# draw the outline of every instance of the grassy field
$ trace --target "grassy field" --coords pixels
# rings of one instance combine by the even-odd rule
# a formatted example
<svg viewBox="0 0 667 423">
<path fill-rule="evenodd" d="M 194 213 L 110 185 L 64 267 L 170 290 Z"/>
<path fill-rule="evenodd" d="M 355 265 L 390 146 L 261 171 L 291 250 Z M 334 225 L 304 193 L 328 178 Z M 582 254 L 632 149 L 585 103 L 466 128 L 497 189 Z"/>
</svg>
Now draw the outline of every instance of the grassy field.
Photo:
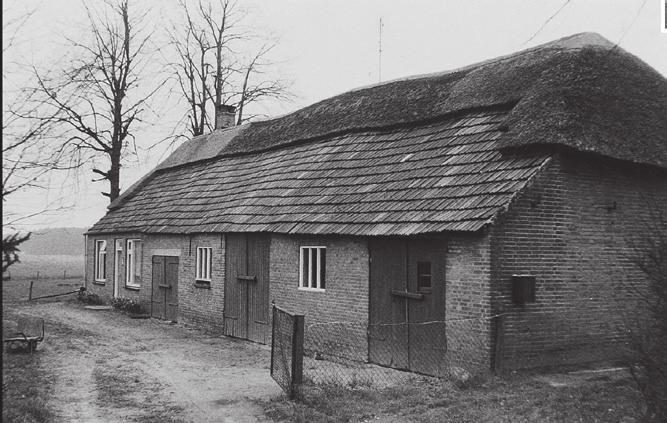
<svg viewBox="0 0 667 423">
<path fill-rule="evenodd" d="M 20 262 L 13 265 L 9 268 L 8 274 L 12 280 L 25 279 L 31 279 L 35 280 L 40 279 L 63 278 L 82 278 L 84 273 L 84 256 L 60 255 L 38 255 L 20 254 Z"/>
<path fill-rule="evenodd" d="M 57 294 L 62 294 L 75 291 L 83 284 L 83 278 L 70 278 L 66 279 L 42 279 L 33 281 L 32 298 L 35 298 Z M 30 285 L 31 281 L 26 279 L 13 280 L 3 280 L 2 285 L 3 302 L 27 301 L 30 294 Z M 76 294 L 72 294 L 71 296 L 55 297 L 54 300 L 61 300 L 69 298 L 75 298 Z M 43 299 L 42 301 L 49 299 Z"/>
<path fill-rule="evenodd" d="M 573 376 L 569 374 L 557 375 L 514 375 L 503 378 L 493 377 L 475 386 L 459 387 L 444 381 L 432 381 L 415 379 L 415 383 L 379 390 L 351 389 L 336 385 L 306 386 L 296 401 L 280 399 L 265 404 L 266 415 L 274 421 L 289 422 L 421 422 L 425 423 L 448 422 L 639 422 L 642 409 L 640 396 L 628 374 L 623 371 Z"/>
</svg>

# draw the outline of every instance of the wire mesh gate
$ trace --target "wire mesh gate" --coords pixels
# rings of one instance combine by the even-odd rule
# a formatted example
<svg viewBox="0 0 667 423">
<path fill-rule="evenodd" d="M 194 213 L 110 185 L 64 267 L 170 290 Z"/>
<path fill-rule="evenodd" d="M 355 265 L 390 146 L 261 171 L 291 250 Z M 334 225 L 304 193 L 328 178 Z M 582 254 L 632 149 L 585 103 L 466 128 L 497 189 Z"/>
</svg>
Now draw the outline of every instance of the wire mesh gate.
<svg viewBox="0 0 667 423">
<path fill-rule="evenodd" d="M 292 399 L 303 379 L 303 350 L 304 328 L 304 315 L 292 314 L 274 305 L 272 311 L 272 329 L 271 360 L 270 373 L 272 377 L 287 394 Z"/>
</svg>

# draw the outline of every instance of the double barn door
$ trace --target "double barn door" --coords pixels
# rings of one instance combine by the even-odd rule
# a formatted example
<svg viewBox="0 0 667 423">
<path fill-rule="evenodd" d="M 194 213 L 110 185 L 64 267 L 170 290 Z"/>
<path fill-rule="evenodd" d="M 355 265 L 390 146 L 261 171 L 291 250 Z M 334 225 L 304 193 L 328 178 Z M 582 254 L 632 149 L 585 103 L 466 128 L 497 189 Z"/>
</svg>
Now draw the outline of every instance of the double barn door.
<svg viewBox="0 0 667 423">
<path fill-rule="evenodd" d="M 371 265 L 370 271 L 369 360 L 378 364 L 437 376 L 443 369 L 446 348 L 445 323 L 445 243 L 441 240 L 425 240 L 375 239 L 370 242 Z"/>
<path fill-rule="evenodd" d="M 268 236 L 261 234 L 230 233 L 226 235 L 226 278 L 224 303 L 225 331 L 226 335 L 247 339 L 257 342 L 268 343 L 270 333 L 269 322 L 269 251 L 270 241 Z"/>
<path fill-rule="evenodd" d="M 152 281 L 151 304 L 151 316 L 157 318 L 165 320 L 177 321 L 178 301 L 178 274 L 179 258 L 174 256 L 153 256 L 152 261 Z"/>
</svg>

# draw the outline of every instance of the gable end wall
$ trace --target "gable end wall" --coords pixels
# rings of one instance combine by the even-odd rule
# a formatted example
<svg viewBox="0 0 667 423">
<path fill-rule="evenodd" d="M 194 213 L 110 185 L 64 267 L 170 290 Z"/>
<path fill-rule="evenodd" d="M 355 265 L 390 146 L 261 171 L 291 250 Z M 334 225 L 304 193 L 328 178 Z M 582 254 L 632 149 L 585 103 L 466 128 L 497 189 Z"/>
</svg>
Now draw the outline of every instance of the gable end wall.
<svg viewBox="0 0 667 423">
<path fill-rule="evenodd" d="M 646 277 L 637 269 L 631 257 L 635 254 L 629 245 L 641 243 L 655 231 L 655 224 L 651 222 L 651 208 L 667 210 L 667 179 L 664 172 L 625 165 L 589 156 L 558 155 L 541 173 L 494 225 L 492 231 L 492 284 L 494 312 L 505 311 L 506 315 L 501 359 L 503 368 L 538 367 L 622 359 L 627 347 L 626 326 L 632 318 L 640 312 L 634 299 L 635 290 L 646 286 Z M 528 274 L 536 276 L 536 302 L 524 305 L 512 303 L 511 280 L 512 274 Z"/>
</svg>

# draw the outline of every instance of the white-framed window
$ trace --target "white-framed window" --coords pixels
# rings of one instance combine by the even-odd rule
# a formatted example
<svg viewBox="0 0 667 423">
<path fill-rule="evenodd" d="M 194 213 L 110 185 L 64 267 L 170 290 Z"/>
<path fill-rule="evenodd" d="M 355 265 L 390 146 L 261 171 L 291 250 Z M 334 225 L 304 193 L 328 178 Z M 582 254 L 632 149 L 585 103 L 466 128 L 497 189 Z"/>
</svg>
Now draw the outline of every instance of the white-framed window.
<svg viewBox="0 0 667 423">
<path fill-rule="evenodd" d="M 320 246 L 300 246 L 299 289 L 308 290 L 324 291 L 326 284 L 326 247 Z"/>
<path fill-rule="evenodd" d="M 107 240 L 97 240 L 95 243 L 95 281 L 106 281 L 106 259 L 107 253 L 106 249 L 107 245 Z"/>
<path fill-rule="evenodd" d="M 196 253 L 196 281 L 204 281 L 211 282 L 212 253 L 212 248 L 208 247 L 198 247 Z"/>
<path fill-rule="evenodd" d="M 126 249 L 126 278 L 125 280 L 126 286 L 135 287 L 140 287 L 141 283 L 141 272 L 142 250 L 142 244 L 140 239 L 128 239 Z"/>
</svg>

